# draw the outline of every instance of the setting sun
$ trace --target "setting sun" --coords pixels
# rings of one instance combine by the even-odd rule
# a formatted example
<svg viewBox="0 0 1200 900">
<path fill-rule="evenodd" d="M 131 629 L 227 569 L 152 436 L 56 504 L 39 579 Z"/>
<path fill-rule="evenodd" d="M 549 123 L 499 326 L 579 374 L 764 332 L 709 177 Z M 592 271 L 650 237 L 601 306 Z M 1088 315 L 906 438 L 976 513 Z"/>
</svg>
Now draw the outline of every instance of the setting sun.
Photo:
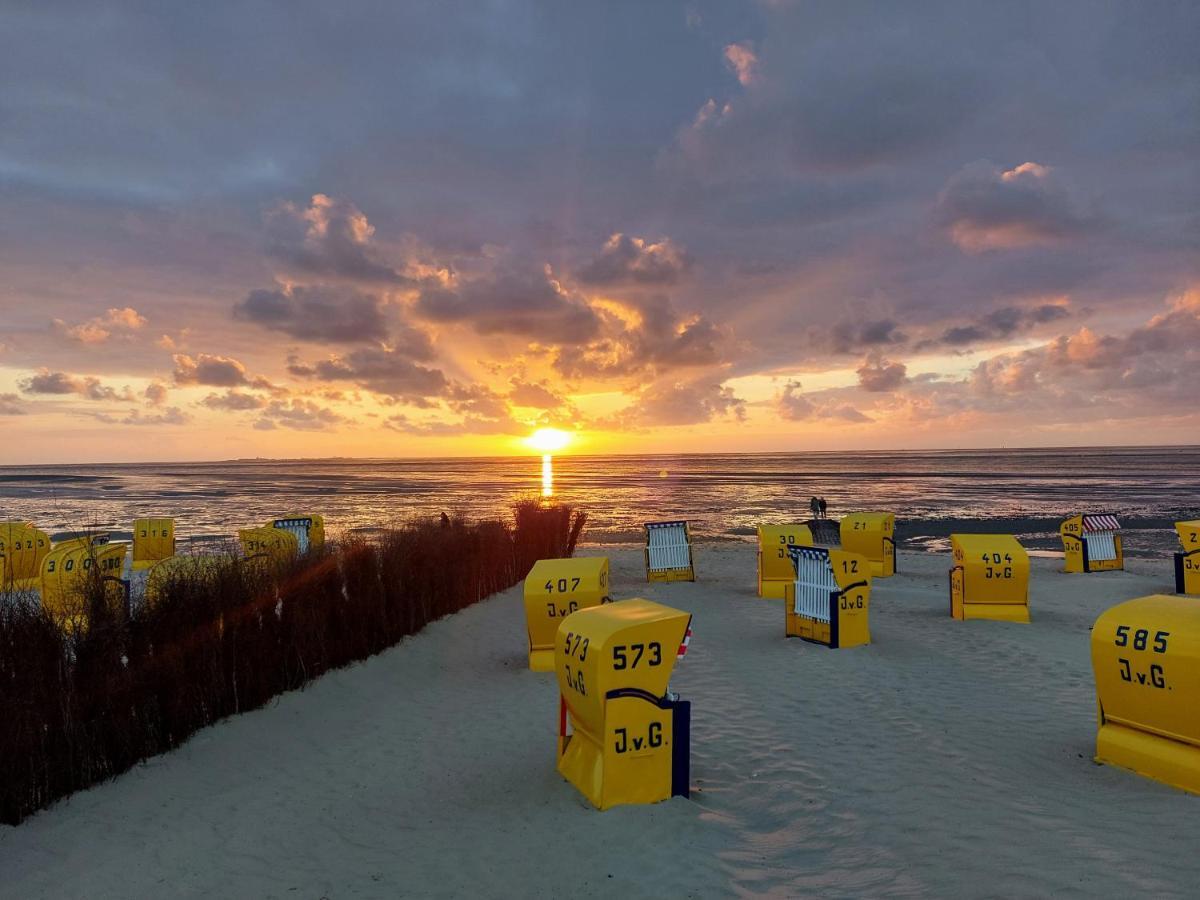
<svg viewBox="0 0 1200 900">
<path fill-rule="evenodd" d="M 532 449 L 542 453 L 551 453 L 562 449 L 570 443 L 572 436 L 567 432 L 554 428 L 539 428 L 524 441 Z"/>
</svg>

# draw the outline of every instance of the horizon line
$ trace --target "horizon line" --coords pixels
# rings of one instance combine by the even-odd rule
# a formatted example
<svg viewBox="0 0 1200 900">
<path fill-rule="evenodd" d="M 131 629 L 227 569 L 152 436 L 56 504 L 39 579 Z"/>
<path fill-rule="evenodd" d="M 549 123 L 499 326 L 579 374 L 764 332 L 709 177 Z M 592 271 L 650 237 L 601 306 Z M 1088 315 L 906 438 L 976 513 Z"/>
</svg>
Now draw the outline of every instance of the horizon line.
<svg viewBox="0 0 1200 900">
<path fill-rule="evenodd" d="M 964 447 L 814 450 L 696 451 L 642 453 L 556 453 L 548 455 L 582 459 L 619 458 L 659 458 L 737 456 L 810 456 L 965 453 L 1013 453 L 1037 451 L 1104 450 L 1200 450 L 1200 444 L 1070 444 L 1017 447 Z M 246 457 L 166 460 L 158 459 L 40 463 L 0 463 L 0 469 L 160 465 L 213 465 L 239 463 L 347 462 L 396 461 L 478 460 L 517 459 L 547 455 L 538 451 L 527 453 L 449 456 L 346 456 Z"/>
</svg>

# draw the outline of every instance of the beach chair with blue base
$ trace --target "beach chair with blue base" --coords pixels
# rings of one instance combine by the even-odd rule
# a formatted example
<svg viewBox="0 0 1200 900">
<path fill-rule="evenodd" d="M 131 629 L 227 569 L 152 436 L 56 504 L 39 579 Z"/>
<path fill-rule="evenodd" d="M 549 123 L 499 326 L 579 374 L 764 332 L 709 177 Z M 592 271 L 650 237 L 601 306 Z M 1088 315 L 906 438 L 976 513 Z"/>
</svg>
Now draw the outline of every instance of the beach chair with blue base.
<svg viewBox="0 0 1200 900">
<path fill-rule="evenodd" d="M 1068 518 L 1059 527 L 1064 549 L 1065 571 L 1069 573 L 1085 573 L 1105 571 L 1123 570 L 1124 566 L 1122 537 L 1118 520 L 1110 514 L 1079 514 Z"/>
<path fill-rule="evenodd" d="M 558 771 L 600 811 L 622 804 L 648 804 L 690 794 L 690 704 L 669 691 L 669 678 L 690 632 L 691 614 L 644 599 L 629 599 L 579 610 L 560 622 L 554 644 L 554 667 L 559 688 Z"/>
<path fill-rule="evenodd" d="M 835 649 L 870 644 L 869 620 L 869 603 L 872 577 L 868 560 L 862 555 L 824 548 L 791 546 L 787 549 L 794 568 L 794 580 L 785 589 L 785 634 Z"/>
<path fill-rule="evenodd" d="M 1174 554 L 1176 594 L 1200 595 L 1200 520 L 1175 522 L 1177 533 L 1183 550 Z"/>
</svg>

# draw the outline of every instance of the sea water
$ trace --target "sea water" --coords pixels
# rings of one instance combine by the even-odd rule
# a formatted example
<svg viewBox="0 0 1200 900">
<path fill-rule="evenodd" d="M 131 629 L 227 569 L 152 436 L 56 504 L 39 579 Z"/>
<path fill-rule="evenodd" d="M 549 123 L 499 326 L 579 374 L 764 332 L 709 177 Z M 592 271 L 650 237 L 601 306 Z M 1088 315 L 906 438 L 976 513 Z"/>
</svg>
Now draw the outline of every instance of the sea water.
<svg viewBox="0 0 1200 900">
<path fill-rule="evenodd" d="M 1160 555 L 1175 546 L 1174 520 L 1200 517 L 1200 447 L 1114 448 L 616 456 L 559 455 L 552 458 L 553 497 L 588 511 L 587 542 L 640 541 L 643 521 L 687 518 L 699 540 L 750 540 L 758 523 L 807 520 L 811 496 L 824 496 L 831 518 L 856 510 L 895 511 L 902 549 L 945 550 L 952 531 L 997 531 L 1017 534 L 1031 549 L 1058 550 L 1057 522 L 1076 511 L 1117 514 L 1124 528 L 1127 554 Z M 30 519 L 56 536 L 90 528 L 110 529 L 117 538 L 140 516 L 175 516 L 181 545 L 229 539 L 237 529 L 296 512 L 322 512 L 331 535 L 369 531 L 444 512 L 479 517 L 507 516 L 514 500 L 543 496 L 544 459 L 533 453 L 523 458 L 247 460 L 204 463 L 0 467 L 0 519 Z"/>
</svg>

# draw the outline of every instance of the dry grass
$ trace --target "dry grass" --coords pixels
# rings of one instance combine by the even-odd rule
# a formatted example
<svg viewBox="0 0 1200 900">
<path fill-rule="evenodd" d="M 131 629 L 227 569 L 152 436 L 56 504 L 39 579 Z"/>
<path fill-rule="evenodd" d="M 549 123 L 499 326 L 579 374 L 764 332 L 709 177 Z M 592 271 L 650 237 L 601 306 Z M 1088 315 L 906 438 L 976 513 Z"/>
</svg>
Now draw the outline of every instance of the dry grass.
<svg viewBox="0 0 1200 900">
<path fill-rule="evenodd" d="M 457 518 L 418 521 L 370 540 L 352 539 L 312 552 L 280 568 L 220 556 L 165 581 L 154 604 L 119 604 L 97 579 L 82 598 L 89 612 L 86 627 L 63 631 L 30 596 L 0 595 L 0 822 L 14 824 L 59 798 L 127 770 L 141 760 L 177 746 L 198 730 L 226 716 L 256 707 L 328 671 L 382 651 L 435 620 L 458 611 L 523 579 L 537 558 L 572 555 L 587 516 L 569 506 L 528 501 L 517 504 L 513 524 Z"/>
</svg>

